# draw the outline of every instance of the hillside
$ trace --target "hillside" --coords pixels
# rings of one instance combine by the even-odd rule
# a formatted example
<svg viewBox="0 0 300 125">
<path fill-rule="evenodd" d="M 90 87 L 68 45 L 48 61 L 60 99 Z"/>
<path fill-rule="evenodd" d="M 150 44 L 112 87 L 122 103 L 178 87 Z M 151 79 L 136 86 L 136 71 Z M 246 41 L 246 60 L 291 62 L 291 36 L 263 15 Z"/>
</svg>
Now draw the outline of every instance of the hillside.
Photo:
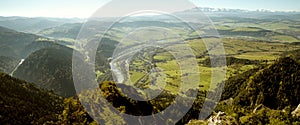
<svg viewBox="0 0 300 125">
<path fill-rule="evenodd" d="M 84 24 L 81 23 L 76 23 L 72 24 L 66 24 L 58 26 L 45 29 L 41 30 L 38 34 L 41 34 L 48 37 L 57 38 L 67 38 L 76 39 L 77 36 L 80 30 L 82 25 Z"/>
<path fill-rule="evenodd" d="M 49 90 L 53 90 L 57 94 L 67 97 L 75 95 L 75 90 L 73 85 L 72 72 L 72 59 L 73 49 L 72 49 L 60 44 L 64 44 L 64 41 L 54 40 L 31 34 L 23 33 L 2 27 L 0 27 L 0 67 L 0 71 L 10 74 L 17 66 L 22 59 L 26 60 L 19 66 L 13 74 L 13 76 L 34 83 L 40 87 L 45 88 Z M 118 43 L 118 42 L 105 38 L 102 45 L 100 43 L 96 59 L 97 59 L 96 64 L 100 64 L 96 66 L 102 67 L 106 61 L 106 59 L 112 55 L 114 45 Z"/>
<path fill-rule="evenodd" d="M 4 73 L 0 73 L 0 99 L 1 97 L 0 104 L 1 108 L 0 109 L 0 123 L 3 124 L 51 124 L 55 125 L 68 124 L 82 124 L 89 125 L 87 124 L 97 125 L 97 123 L 87 114 L 79 101 L 77 97 L 64 98 L 51 92 L 44 89 L 40 89 L 33 84 L 25 81 L 14 78 Z"/>
<path fill-rule="evenodd" d="M 300 14 L 296 12 L 271 12 L 263 10 L 253 11 L 234 9 L 195 8 L 188 10 L 174 13 L 175 17 L 168 15 L 144 15 L 138 13 L 121 18 L 118 22 L 113 22 L 116 18 L 87 18 L 85 24 L 82 19 L 70 18 L 50 18 L 38 17 L 34 18 L 20 17 L 0 17 L 0 107 L 0 124 L 57 124 L 61 125 L 82 124 L 97 124 L 94 120 L 101 121 L 110 120 L 105 124 L 132 124 L 136 125 L 155 124 L 174 124 L 178 125 L 187 124 L 207 124 L 214 120 L 223 124 L 286 125 L 300 125 L 300 56 Z M 151 100 L 141 101 L 143 96 L 154 96 L 151 94 L 160 94 Z M 125 117 L 126 113 L 140 118 L 133 120 Z M 202 16 L 194 16 L 201 11 L 208 16 L 208 20 Z M 225 55 L 221 57 L 213 51 L 217 50 L 223 53 L 223 46 Z M 213 90 L 224 86 L 223 92 Z M 99 43 L 97 50 L 95 48 L 95 43 Z M 188 20 L 182 20 L 176 17 L 182 17 Z M 146 116 L 150 119 L 144 119 L 140 116 Z M 194 86 L 199 84 L 199 90 Z M 197 99 L 192 99 L 194 94 Z M 125 81 L 123 85 L 119 81 Z M 141 90 L 135 90 L 135 86 Z M 227 65 L 223 65 L 225 60 Z"/>
<path fill-rule="evenodd" d="M 63 41 L 51 40 L 51 39 L 32 34 L 24 33 L 20 32 L 10 29 L 5 28 L 0 26 L 0 45 L 1 51 L 0 49 L 0 54 L 6 56 L 11 56 L 21 58 L 23 58 L 27 56 L 33 52 L 39 49 L 44 48 L 50 47 L 57 46 L 64 43 Z"/>
<path fill-rule="evenodd" d="M 4 56 L 0 56 L 0 72 L 11 73 L 15 67 L 18 63 L 17 59 L 14 57 Z"/>
<path fill-rule="evenodd" d="M 167 91 L 163 91 L 156 97 L 152 100 L 146 101 L 138 101 L 128 97 L 127 95 L 123 94 L 124 92 L 135 93 L 139 93 L 132 86 L 124 85 L 117 85 L 111 81 L 105 81 L 99 84 L 99 89 L 91 89 L 83 91 L 78 95 L 81 100 L 81 103 L 85 104 L 86 109 L 90 114 L 92 116 L 96 116 L 94 120 L 100 121 L 107 124 L 126 124 L 145 125 L 160 124 L 164 123 L 181 125 L 187 123 L 189 120 L 198 118 L 202 106 L 204 101 L 204 96 L 206 95 L 206 91 L 199 91 L 197 95 L 195 100 L 192 101 L 191 98 L 178 95 L 177 96 Z M 137 116 L 149 116 L 149 119 L 128 119 L 128 117 L 123 114 L 119 114 L 114 108 L 121 112 L 132 115 Z M 162 116 L 155 116 L 156 113 L 162 113 Z M 180 109 L 188 109 L 186 113 Z M 98 96 L 96 96 L 102 94 L 105 98 Z M 172 108 L 167 110 L 166 108 L 169 108 L 170 105 Z M 177 118 L 178 121 L 172 121 Z M 110 104 L 105 103 L 107 100 Z M 194 89 L 190 91 L 193 93 Z M 189 109 L 187 106 L 191 106 Z M 160 111 L 164 111 L 163 113 Z"/>
<path fill-rule="evenodd" d="M 235 99 L 236 103 L 245 106 L 256 106 L 262 104 L 272 109 L 282 109 L 286 107 L 286 106 L 290 106 L 294 109 L 300 102 L 300 97 L 294 95 L 300 95 L 300 64 L 288 57 L 279 59 L 276 63 L 266 68 L 252 76 L 250 76 L 245 89 L 241 91 Z"/>
<path fill-rule="evenodd" d="M 299 63 L 300 63 L 300 49 L 296 49 L 298 50 L 288 51 L 283 53 L 282 56 L 284 56 L 289 57 L 293 59 Z"/>
<path fill-rule="evenodd" d="M 20 60 L 25 58 L 33 52 L 34 52 L 40 49 L 52 47 L 57 48 L 61 48 L 62 46 L 58 44 L 60 44 L 64 42 L 62 41 L 50 40 L 50 39 L 31 34 L 24 33 L 5 28 L 0 26 L 0 59 L 1 57 L 0 66 L 0 71 L 2 71 L 8 74 L 10 74 L 12 70 L 16 67 Z"/>
<path fill-rule="evenodd" d="M 24 47 L 32 43 L 38 39 L 40 37 L 32 34 L 28 34 L 19 32 L 9 29 L 5 28 L 0 26 L 0 48 L 7 48 L 5 49 L 1 49 L 0 51 L 1 55 L 10 56 L 17 56 L 21 57 L 21 55 L 25 55 L 21 53 L 24 49 Z"/>
<path fill-rule="evenodd" d="M 0 120 L 1 124 L 26 124 L 41 123 L 47 121 L 55 120 L 58 114 L 62 113 L 63 107 L 63 98 L 56 95 L 50 92 L 37 88 L 31 83 L 13 78 L 6 74 L 0 73 L 0 99 L 1 97 L 0 106 L 3 108 L 0 108 Z"/>
<path fill-rule="evenodd" d="M 39 50 L 33 53 L 26 58 L 22 65 L 18 66 L 20 67 L 15 71 L 14 76 L 15 77 L 29 81 L 35 83 L 37 86 L 51 90 L 60 95 L 62 95 L 66 97 L 73 96 L 76 94 L 75 89 L 73 84 L 72 73 L 72 56 L 73 50 L 69 48 L 65 47 L 60 47 L 62 48 L 47 48 Z"/>
<path fill-rule="evenodd" d="M 0 71 L 13 75 L 18 78 L 29 81 L 36 84 L 40 87 L 45 88 L 49 90 L 54 90 L 55 93 L 65 96 L 71 96 L 75 95 L 75 90 L 73 85 L 72 76 L 72 56 L 73 50 L 60 44 L 64 42 L 62 41 L 52 40 L 47 38 L 41 37 L 36 35 L 18 32 L 13 30 L 2 27 L 0 27 L 0 65 Z M 25 60 L 24 63 L 17 68 L 17 66 L 23 58 Z M 13 70 L 15 72 L 12 74 Z"/>
<path fill-rule="evenodd" d="M 224 121 L 228 120 L 228 117 L 232 117 L 231 122 L 235 121 L 241 124 L 295 124 L 299 123 L 300 119 L 296 117 L 292 117 L 291 112 L 300 104 L 300 98 L 296 95 L 300 95 L 300 64 L 291 58 L 289 57 L 282 57 L 277 60 L 272 64 L 268 66 L 253 69 L 229 79 L 226 82 L 222 96 L 222 100 L 218 105 L 215 111 L 223 111 L 227 114 L 220 118 L 224 120 Z"/>
</svg>

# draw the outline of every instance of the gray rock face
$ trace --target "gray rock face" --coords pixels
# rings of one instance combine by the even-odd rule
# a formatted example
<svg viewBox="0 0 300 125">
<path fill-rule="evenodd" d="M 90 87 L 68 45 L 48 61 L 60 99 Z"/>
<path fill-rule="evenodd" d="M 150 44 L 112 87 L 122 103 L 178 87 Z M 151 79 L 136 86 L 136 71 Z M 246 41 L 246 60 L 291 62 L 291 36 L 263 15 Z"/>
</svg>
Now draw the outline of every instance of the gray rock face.
<svg viewBox="0 0 300 125">
<path fill-rule="evenodd" d="M 300 117 L 300 103 L 295 110 L 291 113 L 293 117 Z"/>
</svg>

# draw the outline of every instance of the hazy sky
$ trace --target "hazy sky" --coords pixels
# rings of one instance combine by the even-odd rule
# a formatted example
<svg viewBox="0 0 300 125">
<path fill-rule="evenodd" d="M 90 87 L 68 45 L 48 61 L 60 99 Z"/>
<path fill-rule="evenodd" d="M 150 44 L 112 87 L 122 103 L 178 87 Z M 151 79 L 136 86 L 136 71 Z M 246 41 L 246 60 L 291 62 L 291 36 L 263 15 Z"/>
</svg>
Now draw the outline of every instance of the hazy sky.
<svg viewBox="0 0 300 125">
<path fill-rule="evenodd" d="M 48 17 L 88 17 L 92 15 L 97 9 L 110 0 L 0 0 L 0 16 L 24 16 L 35 17 L 39 16 Z M 226 8 L 241 9 L 247 9 L 251 10 L 262 9 L 274 10 L 287 11 L 300 11 L 300 0 L 190 0 L 196 5 L 202 7 Z M 176 6 L 176 3 L 172 2 L 174 3 L 170 3 L 170 6 Z M 125 1 L 127 0 L 122 0 Z"/>
</svg>

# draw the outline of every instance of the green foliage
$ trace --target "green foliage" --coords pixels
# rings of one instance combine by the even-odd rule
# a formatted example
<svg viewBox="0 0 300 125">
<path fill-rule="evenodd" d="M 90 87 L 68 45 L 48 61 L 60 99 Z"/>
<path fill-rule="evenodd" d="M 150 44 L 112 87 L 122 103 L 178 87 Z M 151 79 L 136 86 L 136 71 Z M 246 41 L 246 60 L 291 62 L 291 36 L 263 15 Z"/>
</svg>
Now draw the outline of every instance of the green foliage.
<svg viewBox="0 0 300 125">
<path fill-rule="evenodd" d="M 113 53 L 116 47 L 116 46 L 119 42 L 116 41 L 108 38 L 103 38 L 100 42 L 98 46 L 95 58 L 95 63 L 97 71 L 98 70 L 104 71 L 103 70 L 108 67 L 108 61 L 107 59 L 112 56 Z M 96 39 L 95 41 L 97 41 Z"/>
<path fill-rule="evenodd" d="M 283 53 L 282 56 L 285 57 L 289 57 L 299 62 L 300 64 L 300 49 L 298 49 L 296 50 L 288 51 Z"/>
<path fill-rule="evenodd" d="M 254 74 L 252 73 L 259 71 L 260 68 L 256 68 L 249 70 L 241 74 L 239 74 L 233 77 L 231 77 L 227 80 L 226 81 L 222 95 L 221 99 L 223 100 L 236 97 L 242 89 L 244 89 L 246 86 L 247 85 L 245 81 L 250 78 L 251 78 L 250 76 Z"/>
<path fill-rule="evenodd" d="M 254 106 L 260 104 L 264 104 L 264 105 L 273 109 L 282 109 L 286 106 L 296 107 L 300 101 L 300 97 L 296 97 L 293 95 L 300 95 L 300 80 L 299 78 L 300 74 L 299 70 L 300 64 L 296 62 L 292 59 L 288 57 L 280 59 L 273 64 L 264 69 L 257 73 L 251 78 L 247 81 L 247 85 L 246 89 L 242 90 L 239 94 L 235 99 L 238 104 L 246 106 Z"/>
<path fill-rule="evenodd" d="M 288 57 L 284 57 L 277 60 L 272 64 L 268 66 L 250 70 L 242 74 L 236 76 L 227 80 L 224 88 L 224 92 L 222 96 L 222 100 L 218 105 L 215 110 L 218 111 L 224 111 L 228 115 L 233 117 L 238 120 L 239 124 L 262 124 L 260 125 L 269 124 L 273 124 L 277 125 L 286 124 L 296 124 L 300 120 L 291 117 L 291 109 L 295 109 L 299 102 L 299 98 L 294 95 L 299 95 L 299 87 L 300 83 L 299 78 L 299 67 L 300 67 L 299 63 Z"/>
<path fill-rule="evenodd" d="M 72 49 L 66 48 L 67 47 L 63 47 L 61 48 L 54 48 L 42 49 L 38 51 L 35 52 L 29 56 L 17 70 L 14 74 L 15 77 L 29 81 L 34 83 L 40 87 L 50 90 L 52 90 L 56 93 L 65 97 L 74 96 L 76 92 L 73 84 L 72 73 Z"/>
<path fill-rule="evenodd" d="M 18 63 L 17 59 L 13 57 L 4 56 L 0 56 L 0 72 L 8 73 L 8 74 L 12 72 L 13 71 L 15 67 Z"/>
<path fill-rule="evenodd" d="M 207 58 L 202 62 L 201 62 L 204 66 L 209 67 L 213 67 L 211 66 L 217 67 L 224 66 L 223 64 L 227 63 L 226 64 L 227 66 L 240 64 L 243 65 L 259 64 L 260 62 L 256 60 L 242 59 L 237 58 L 233 57 L 225 57 L 227 58 L 223 57 L 224 58 L 219 57 L 215 57 L 211 56 L 213 57 Z M 213 60 L 213 62 L 210 61 Z M 225 58 L 226 60 L 223 59 Z M 224 62 L 225 60 L 226 62 Z"/>
<path fill-rule="evenodd" d="M 102 94 L 108 102 L 112 105 L 118 110 L 127 114 L 143 116 L 148 115 L 154 114 L 164 110 L 166 108 L 171 104 L 173 104 L 176 96 L 164 90 L 159 96 L 152 100 L 148 101 L 137 101 L 130 98 L 123 94 L 124 92 L 127 93 L 129 92 L 134 93 L 139 93 L 130 86 L 124 85 L 120 85 L 118 89 L 114 82 L 106 81 L 100 84 L 99 87 L 101 89 L 101 93 L 93 90 L 84 91 L 79 95 L 84 103 L 89 103 L 94 109 L 94 110 L 90 112 L 97 116 L 97 111 L 101 111 L 101 114 L 109 114 L 116 119 L 120 119 L 111 124 L 123 123 L 127 119 L 117 118 L 121 116 L 115 116 L 115 111 L 112 109 L 105 108 L 105 106 L 99 107 L 93 104 L 94 103 L 98 105 L 106 105 L 102 102 L 103 100 L 97 94 Z M 183 124 L 188 122 L 192 119 L 197 119 L 203 103 L 204 101 L 204 97 L 206 93 L 205 91 L 199 91 L 197 98 L 194 102 L 191 109 L 185 115 L 181 120 L 175 124 Z M 188 97 L 179 97 L 179 102 L 187 102 L 180 105 L 176 105 L 179 107 L 174 107 L 174 110 L 171 111 L 173 115 L 178 115 L 182 113 L 176 109 L 180 109 L 186 107 L 189 101 Z M 153 123 L 161 123 L 166 119 L 155 119 L 155 121 L 151 121 Z M 167 121 L 170 123 L 174 123 L 176 121 Z M 101 116 L 101 118 L 105 118 L 108 116 Z M 95 106 L 99 108 L 95 110 Z M 149 121 L 142 121 L 148 123 Z M 133 94 L 136 95 L 138 94 Z M 135 97 L 138 98 L 140 97 Z"/>
<path fill-rule="evenodd" d="M 64 99 L 64 111 L 63 109 L 62 114 L 59 115 L 59 121 L 54 124 L 89 124 L 93 123 L 93 119 L 88 115 L 81 104 L 78 99 L 74 99 L 72 97 Z"/>
<path fill-rule="evenodd" d="M 45 90 L 36 88 L 33 84 L 20 80 L 13 78 L 6 74 L 0 73 L 0 90 L 0 99 L 1 97 L 0 106 L 4 108 L 0 108 L 0 118 L 1 124 L 97 124 L 87 113 L 77 98 L 69 97 L 71 98 L 64 98 L 53 93 Z"/>
<path fill-rule="evenodd" d="M 8 75 L 0 73 L 0 90 L 1 88 L 0 95 L 1 100 L 0 105 L 2 108 L 0 108 L 0 118 L 1 124 L 41 124 L 47 121 L 52 121 L 54 122 L 58 120 L 58 114 L 60 114 L 63 108 L 63 98 L 52 93 L 41 89 L 36 88 L 32 83 L 28 83 L 24 81 L 13 78 Z"/>
</svg>

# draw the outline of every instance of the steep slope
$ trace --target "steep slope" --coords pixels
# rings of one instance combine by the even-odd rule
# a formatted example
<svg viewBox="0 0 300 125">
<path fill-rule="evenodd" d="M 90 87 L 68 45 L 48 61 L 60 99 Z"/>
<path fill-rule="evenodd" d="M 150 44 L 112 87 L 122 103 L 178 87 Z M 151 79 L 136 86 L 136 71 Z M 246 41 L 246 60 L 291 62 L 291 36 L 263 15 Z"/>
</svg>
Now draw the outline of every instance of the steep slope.
<svg viewBox="0 0 300 125">
<path fill-rule="evenodd" d="M 296 49 L 298 50 L 289 51 L 282 54 L 282 56 L 287 57 L 289 57 L 295 60 L 299 63 L 300 63 L 300 49 Z M 300 44 L 299 42 L 298 44 Z"/>
<path fill-rule="evenodd" d="M 234 77 L 230 77 L 226 82 L 222 93 L 221 100 L 225 100 L 227 99 L 236 97 L 242 90 L 243 89 L 246 87 L 247 83 L 246 84 L 247 79 L 251 76 L 256 72 L 257 72 L 262 68 L 255 68 L 250 70 L 249 70 L 241 74 L 238 74 L 238 75 Z"/>
<path fill-rule="evenodd" d="M 57 95 L 52 92 L 42 89 L 38 88 L 33 84 L 25 81 L 14 78 L 6 74 L 0 73 L 0 107 L 0 123 L 3 124 L 51 124 L 55 125 L 68 124 L 82 124 L 87 125 L 91 123 L 94 125 L 98 124 L 87 114 L 79 101 L 76 97 L 66 98 Z"/>
<path fill-rule="evenodd" d="M 0 120 L 1 124 L 33 124 L 42 123 L 46 121 L 54 121 L 57 119 L 57 115 L 60 114 L 63 109 L 63 98 L 56 95 L 51 92 L 36 88 L 33 84 L 20 80 L 13 78 L 6 74 L 0 73 L 0 99 L 1 97 L 0 104 L 1 108 L 0 109 Z"/>
<path fill-rule="evenodd" d="M 38 36 L 33 34 L 29 34 L 15 31 L 10 29 L 5 28 L 0 26 L 0 55 L 7 56 L 11 56 L 16 57 L 23 58 L 29 55 L 30 53 L 42 48 L 57 46 L 60 44 L 58 43 L 63 43 L 63 41 L 52 40 L 44 37 Z"/>
<path fill-rule="evenodd" d="M 258 68 L 250 70 L 242 74 L 233 77 L 226 81 L 223 94 L 221 100 L 215 110 L 216 112 L 221 111 L 226 113 L 225 116 L 220 116 L 222 123 L 229 120 L 236 121 L 240 124 L 300 124 L 300 118 L 295 117 L 291 114 L 294 109 L 298 106 L 300 102 L 300 97 L 297 95 L 300 95 L 300 64 L 291 57 L 294 57 L 295 53 L 290 53 L 278 59 L 272 64 L 268 66 Z"/>
<path fill-rule="evenodd" d="M 21 56 L 23 50 L 25 46 L 26 46 L 32 43 L 40 37 L 32 34 L 28 34 L 19 32 L 9 29 L 2 27 L 0 27 L 0 48 L 7 48 L 5 49 L 1 49 L 0 52 L 2 54 L 8 55 L 11 56 Z"/>
<path fill-rule="evenodd" d="M 2 27 L 0 27 L 0 60 L 1 58 L 0 65 L 0 71 L 9 74 L 12 72 L 17 65 L 21 58 L 23 58 L 25 57 L 21 55 L 27 55 L 27 53 L 22 52 L 24 49 L 24 47 L 32 43 L 37 39 L 38 39 L 38 37 L 34 35 L 22 33 L 20 33 L 16 31 Z"/>
<path fill-rule="evenodd" d="M 73 96 L 76 94 L 73 81 L 72 67 L 72 63 L 73 49 L 60 45 L 52 45 L 49 47 L 48 42 L 40 42 L 28 47 L 35 48 L 40 48 L 45 47 L 42 49 L 38 50 L 27 57 L 21 66 L 14 72 L 13 76 L 22 79 L 35 83 L 39 86 L 46 89 L 50 90 L 54 90 L 54 92 L 65 97 Z M 115 46 L 118 42 L 105 38 L 98 48 L 96 58 L 96 70 L 103 69 L 107 69 L 107 60 L 112 54 Z M 78 77 L 83 77 L 81 76 L 75 76 Z M 32 50 L 31 48 L 27 50 Z"/>
<path fill-rule="evenodd" d="M 75 94 L 72 79 L 71 68 L 71 64 L 72 54 L 73 50 L 59 44 L 59 43 L 63 41 L 52 40 L 42 37 L 31 34 L 23 33 L 2 27 L 0 27 L 0 71 L 4 72 L 8 74 L 16 75 L 19 79 L 27 80 L 36 84 L 41 87 L 51 90 L 53 89 L 58 94 L 66 96 L 70 96 Z M 25 65 L 18 66 L 19 63 L 25 59 Z M 48 49 L 48 51 L 43 51 Z"/>
<path fill-rule="evenodd" d="M 279 58 L 275 63 L 264 69 L 258 72 L 254 75 L 249 77 L 249 80 L 247 81 L 247 85 L 238 95 L 235 99 L 235 103 L 245 106 L 256 106 L 262 104 L 270 108 L 275 109 L 282 109 L 286 107 L 286 106 L 290 106 L 294 108 L 298 105 L 300 101 L 300 97 L 296 95 L 300 95 L 300 64 L 295 61 L 289 57 Z"/>
<path fill-rule="evenodd" d="M 0 56 L 0 72 L 11 73 L 15 67 L 18 63 L 17 59 L 13 57 L 5 56 Z"/>
<path fill-rule="evenodd" d="M 53 90 L 56 94 L 62 95 L 66 97 L 73 96 L 76 94 L 75 89 L 73 84 L 72 73 L 72 54 L 73 50 L 69 48 L 65 47 L 62 47 L 58 48 L 47 48 L 39 50 L 33 53 L 25 59 L 24 63 L 15 71 L 14 76 L 15 77 L 26 80 L 32 82 L 36 84 L 40 87 L 45 88 L 49 90 Z"/>
<path fill-rule="evenodd" d="M 36 84 L 41 87 L 52 90 L 56 93 L 67 97 L 75 95 L 75 92 L 72 79 L 72 56 L 73 50 L 60 44 L 64 41 L 53 40 L 31 34 L 22 33 L 6 28 L 0 27 L 0 59 L 1 57 L 0 66 L 0 70 L 8 74 L 11 74 L 17 66 L 21 60 L 25 59 L 24 63 L 18 67 L 18 69 L 14 72 L 13 76 L 22 79 L 27 80 Z M 110 49 L 118 42 L 107 39 L 106 38 L 104 44 L 99 45 L 99 50 L 100 54 L 97 54 L 97 59 L 96 64 L 101 63 L 96 66 L 102 66 L 107 61 L 106 59 L 112 55 L 113 49 Z"/>
<path fill-rule="evenodd" d="M 96 66 L 102 66 L 106 64 L 107 65 L 108 65 L 108 61 L 105 59 L 111 58 L 115 50 L 117 45 L 119 42 L 116 41 L 108 38 L 103 38 L 101 42 L 99 44 L 97 50 L 95 60 L 96 58 L 95 62 Z"/>
<path fill-rule="evenodd" d="M 38 40 L 37 40 L 31 43 L 23 48 L 21 56 L 23 57 L 27 57 L 28 56 L 34 52 L 41 49 L 48 48 L 62 48 L 66 47 L 60 44 L 61 43 L 64 41 L 56 41 L 48 39 L 40 39 Z"/>
<path fill-rule="evenodd" d="M 63 42 L 64 41 L 60 41 L 52 40 L 31 34 L 28 34 L 19 32 L 9 29 L 2 27 L 0 27 L 0 56 L 1 60 L 0 65 L 0 70 L 8 74 L 12 73 L 11 72 L 17 65 L 20 60 L 25 58 L 33 52 L 40 49 L 52 47 L 58 48 L 62 47 L 58 44 Z"/>
<path fill-rule="evenodd" d="M 262 104 L 270 108 L 275 109 L 282 109 L 286 106 L 290 106 L 294 107 L 298 105 L 300 101 L 300 97 L 295 96 L 300 94 L 300 64 L 293 59 L 289 57 L 280 58 L 272 64 L 266 67 L 255 68 L 244 73 L 228 79 L 226 82 L 222 96 L 222 101 L 230 98 L 234 98 L 236 104 L 243 106 L 251 106 L 253 107 Z"/>
</svg>

